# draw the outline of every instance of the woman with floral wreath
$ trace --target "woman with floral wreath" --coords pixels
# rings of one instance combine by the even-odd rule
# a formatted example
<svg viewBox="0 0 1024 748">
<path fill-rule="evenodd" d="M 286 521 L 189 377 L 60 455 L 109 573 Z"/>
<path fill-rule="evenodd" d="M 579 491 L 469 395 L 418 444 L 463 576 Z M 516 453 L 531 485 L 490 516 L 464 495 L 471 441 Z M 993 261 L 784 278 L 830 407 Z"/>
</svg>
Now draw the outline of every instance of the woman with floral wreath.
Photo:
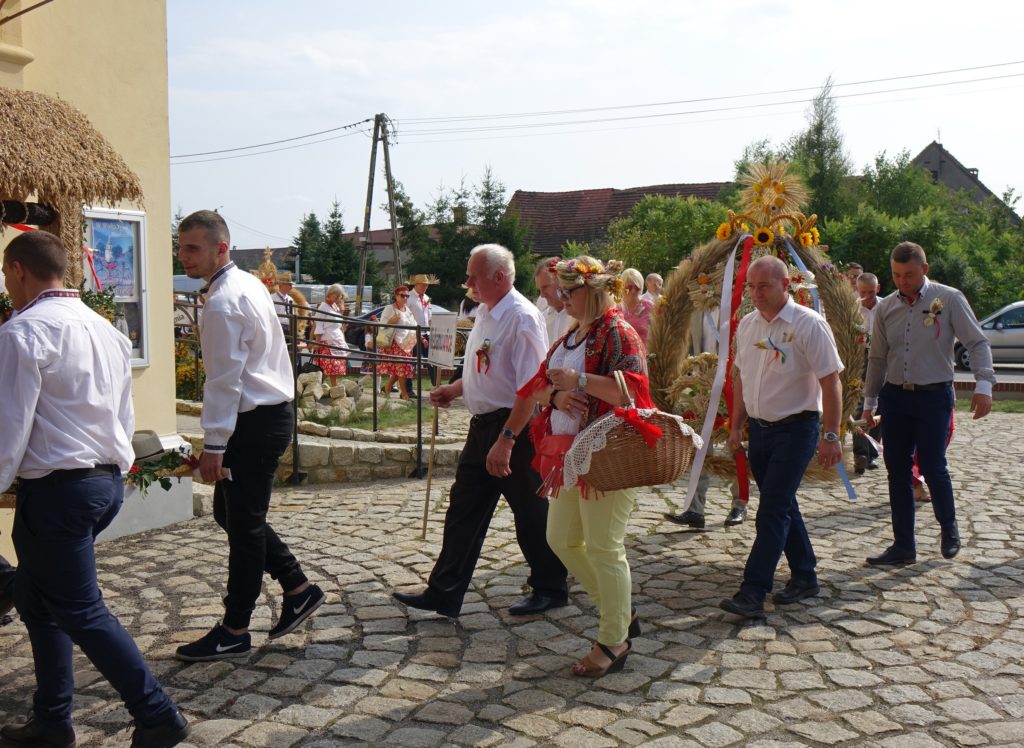
<svg viewBox="0 0 1024 748">
<path fill-rule="evenodd" d="M 636 331 L 626 322 L 616 300 L 622 292 L 621 263 L 613 261 L 606 266 L 586 255 L 552 264 L 551 270 L 559 286 L 557 293 L 576 324 L 553 345 L 535 377 L 518 392 L 520 399 L 544 407 L 529 427 L 536 454 L 533 465 L 544 481 L 543 493 L 554 497 L 548 512 L 547 539 L 550 546 L 593 599 L 599 610 L 598 639 L 588 654 L 571 668 L 574 675 L 593 678 L 621 670 L 632 647 L 632 638 L 641 632 L 631 601 L 631 576 L 624 544 L 627 522 L 635 502 L 633 489 L 598 493 L 584 484 L 563 486 L 562 463 L 577 433 L 601 415 L 624 403 L 613 372 L 620 371 L 638 408 L 653 408 L 649 393 L 645 345 Z"/>
<path fill-rule="evenodd" d="M 329 379 L 331 388 L 337 386 L 337 378 L 345 376 L 347 372 L 347 361 L 342 357 L 347 355 L 348 346 L 344 336 L 344 326 L 340 318 L 344 314 L 347 297 L 341 284 L 335 283 L 327 289 L 325 300 L 318 305 L 314 336 L 321 345 L 317 348 L 319 355 L 314 358 L 314 362 Z"/>
<path fill-rule="evenodd" d="M 379 354 L 383 356 L 412 358 L 416 340 L 416 334 L 414 330 L 386 328 L 378 328 L 377 345 Z M 404 325 L 415 327 L 417 323 L 407 303 L 410 293 L 409 287 L 403 285 L 395 288 L 393 303 L 385 307 L 381 314 L 381 320 L 387 325 Z M 392 387 L 397 381 L 401 399 L 408 400 L 411 396 L 406 390 L 406 381 L 413 376 L 414 364 L 391 360 L 382 363 L 377 367 L 382 376 L 390 376 L 387 382 L 382 388 L 382 392 L 386 395 L 390 394 Z"/>
</svg>

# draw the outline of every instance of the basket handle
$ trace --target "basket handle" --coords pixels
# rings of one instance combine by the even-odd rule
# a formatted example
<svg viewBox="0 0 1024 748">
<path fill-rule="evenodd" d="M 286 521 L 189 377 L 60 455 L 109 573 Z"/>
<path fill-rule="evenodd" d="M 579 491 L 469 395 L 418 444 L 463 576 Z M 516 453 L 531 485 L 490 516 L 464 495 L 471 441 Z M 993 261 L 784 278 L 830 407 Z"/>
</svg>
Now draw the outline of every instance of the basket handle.
<svg viewBox="0 0 1024 748">
<path fill-rule="evenodd" d="M 613 370 L 613 376 L 618 386 L 621 400 L 620 405 L 623 405 L 633 407 L 633 401 L 629 393 L 624 376 L 620 370 Z"/>
</svg>

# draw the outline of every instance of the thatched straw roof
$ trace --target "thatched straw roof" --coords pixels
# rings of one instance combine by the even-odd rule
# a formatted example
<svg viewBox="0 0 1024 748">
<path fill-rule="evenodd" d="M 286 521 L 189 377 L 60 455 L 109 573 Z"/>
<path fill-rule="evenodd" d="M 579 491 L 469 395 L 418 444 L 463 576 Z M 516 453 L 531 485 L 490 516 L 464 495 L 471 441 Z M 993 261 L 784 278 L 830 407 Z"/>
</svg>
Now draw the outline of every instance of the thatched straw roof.
<svg viewBox="0 0 1024 748">
<path fill-rule="evenodd" d="M 54 207 L 60 217 L 57 223 L 45 228 L 60 236 L 69 254 L 68 284 L 76 286 L 81 282 L 81 211 L 83 204 L 114 204 L 124 200 L 142 203 L 142 184 L 124 160 L 92 125 L 84 114 L 66 102 L 43 94 L 0 87 L 0 198 L 23 200 L 34 194 L 38 200 Z"/>
</svg>

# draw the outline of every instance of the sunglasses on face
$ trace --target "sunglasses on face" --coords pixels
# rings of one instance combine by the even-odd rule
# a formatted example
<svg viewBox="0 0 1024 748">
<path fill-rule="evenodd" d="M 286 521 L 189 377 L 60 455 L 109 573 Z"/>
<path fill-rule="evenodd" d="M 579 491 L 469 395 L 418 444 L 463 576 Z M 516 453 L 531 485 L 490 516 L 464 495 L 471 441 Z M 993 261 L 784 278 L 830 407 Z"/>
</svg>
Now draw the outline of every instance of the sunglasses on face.
<svg viewBox="0 0 1024 748">
<path fill-rule="evenodd" d="M 567 301 L 571 299 L 575 291 L 579 290 L 583 286 L 579 286 L 572 288 L 568 289 L 559 287 L 556 291 L 556 294 L 559 299 L 563 301 Z"/>
<path fill-rule="evenodd" d="M 409 294 L 405 293 L 401 293 L 396 295 L 400 298 L 408 298 L 409 296 Z"/>
</svg>

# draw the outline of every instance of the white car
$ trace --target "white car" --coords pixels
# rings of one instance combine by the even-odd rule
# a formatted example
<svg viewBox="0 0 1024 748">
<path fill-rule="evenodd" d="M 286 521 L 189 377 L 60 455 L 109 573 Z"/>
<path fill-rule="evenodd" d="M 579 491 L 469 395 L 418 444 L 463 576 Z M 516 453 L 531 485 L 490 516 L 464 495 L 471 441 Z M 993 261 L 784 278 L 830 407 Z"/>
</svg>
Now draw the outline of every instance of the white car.
<svg viewBox="0 0 1024 748">
<path fill-rule="evenodd" d="M 980 326 L 988 339 L 992 350 L 994 364 L 1024 364 L 1024 301 L 1017 301 L 1006 306 L 980 321 Z M 956 366 L 961 369 L 970 369 L 969 351 L 958 341 L 954 351 Z"/>
</svg>

